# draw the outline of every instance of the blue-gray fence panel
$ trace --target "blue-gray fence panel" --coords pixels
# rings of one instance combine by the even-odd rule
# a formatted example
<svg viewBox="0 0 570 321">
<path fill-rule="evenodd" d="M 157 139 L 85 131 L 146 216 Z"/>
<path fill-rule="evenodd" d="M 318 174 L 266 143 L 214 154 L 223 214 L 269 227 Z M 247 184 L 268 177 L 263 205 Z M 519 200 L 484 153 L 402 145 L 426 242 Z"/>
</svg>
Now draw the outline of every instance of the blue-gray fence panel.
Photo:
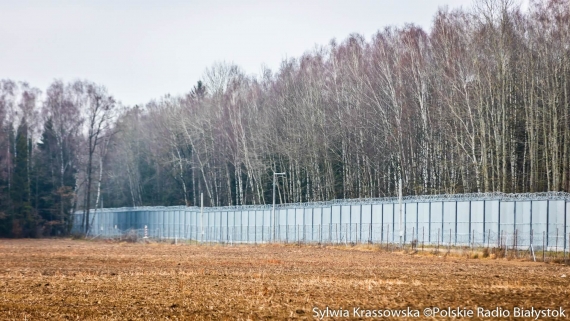
<svg viewBox="0 0 570 321">
<path fill-rule="evenodd" d="M 544 215 L 548 212 L 549 205 L 549 201 L 534 201 L 532 209 L 532 219 L 533 239 L 534 237 L 533 243 L 542 246 L 542 240 L 547 231 L 547 215 Z"/>
<path fill-rule="evenodd" d="M 554 200 L 550 202 L 548 220 L 548 235 L 547 244 L 549 247 L 553 247 L 558 251 L 564 243 L 564 209 L 565 201 Z"/>
<path fill-rule="evenodd" d="M 505 232 L 503 233 L 513 234 L 515 229 L 514 225 L 515 223 L 515 202 L 501 202 L 500 215 L 499 222 L 500 220 L 500 231 Z"/>
<path fill-rule="evenodd" d="M 471 201 L 471 226 L 472 238 L 471 242 L 475 245 L 480 245 L 485 243 L 485 238 L 486 232 L 484 215 L 485 207 L 485 201 Z"/>
<path fill-rule="evenodd" d="M 430 232 L 430 243 L 441 243 L 444 237 L 442 232 L 443 228 L 443 214 L 444 202 L 435 202 L 431 204 L 430 217 L 431 217 Z"/>
<path fill-rule="evenodd" d="M 466 245 L 470 244 L 471 231 L 470 226 L 471 219 L 470 202 L 457 202 L 456 225 L 456 233 L 455 237 L 454 244 Z"/>
<path fill-rule="evenodd" d="M 417 203 L 418 219 L 418 231 L 417 233 L 418 237 L 418 241 L 424 243 L 429 241 L 430 220 L 429 209 L 430 203 L 426 203 L 422 202 L 423 203 Z"/>
<path fill-rule="evenodd" d="M 521 201 L 516 203 L 515 230 L 517 234 L 517 244 L 520 248 L 521 246 L 528 247 L 530 244 L 531 218 L 530 212 L 531 202 L 529 201 Z"/>
</svg>

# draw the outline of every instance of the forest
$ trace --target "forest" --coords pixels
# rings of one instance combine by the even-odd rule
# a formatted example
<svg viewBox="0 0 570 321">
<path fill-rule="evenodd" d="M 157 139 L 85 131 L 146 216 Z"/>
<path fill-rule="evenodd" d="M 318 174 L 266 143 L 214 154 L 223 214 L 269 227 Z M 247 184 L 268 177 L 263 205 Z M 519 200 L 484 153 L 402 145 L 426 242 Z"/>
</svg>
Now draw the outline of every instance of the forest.
<svg viewBox="0 0 570 321">
<path fill-rule="evenodd" d="M 183 205 L 198 206 L 203 192 L 205 206 L 219 206 L 272 203 L 273 172 L 287 173 L 277 180 L 277 203 L 307 202 L 336 199 L 397 196 L 399 178 L 403 181 L 403 195 L 442 194 L 446 193 L 570 191 L 570 0 L 531 1 L 527 11 L 510 0 L 484 0 L 474 2 L 472 7 L 455 10 L 442 8 L 434 14 L 429 32 L 413 24 L 380 29 L 370 40 L 356 33 L 341 41 L 333 40 L 298 57 L 285 59 L 276 72 L 265 68 L 260 75 L 248 75 L 235 64 L 217 63 L 207 68 L 201 80 L 188 86 L 188 94 L 177 96 L 166 95 L 143 105 L 125 106 L 102 85 L 86 80 L 65 81 L 55 80 L 43 91 L 23 81 L 0 80 L 0 237 L 43 237 L 69 234 L 71 212 L 86 211 L 81 229 L 88 233 L 93 208 Z"/>
</svg>

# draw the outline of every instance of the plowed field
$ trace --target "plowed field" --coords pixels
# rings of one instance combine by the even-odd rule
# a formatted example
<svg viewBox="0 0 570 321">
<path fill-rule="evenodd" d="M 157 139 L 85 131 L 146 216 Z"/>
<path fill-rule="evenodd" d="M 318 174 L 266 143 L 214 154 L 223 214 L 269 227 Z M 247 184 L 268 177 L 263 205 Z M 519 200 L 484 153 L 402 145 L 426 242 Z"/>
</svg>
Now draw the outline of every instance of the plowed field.
<svg viewBox="0 0 570 321">
<path fill-rule="evenodd" d="M 416 254 L 392 253 L 347 247 L 333 248 L 329 247 L 281 245 L 245 246 L 208 246 L 134 243 L 115 243 L 69 240 L 0 240 L 0 320 L 58 320 L 67 319 L 96 320 L 163 319 L 198 320 L 329 319 L 336 313 L 335 319 L 372 319 L 373 314 L 400 313 L 400 317 L 387 317 L 383 319 L 425 319 L 424 308 L 451 309 L 435 316 L 442 319 L 454 312 L 457 319 L 514 319 L 515 307 L 530 309 L 570 309 L 570 270 L 564 265 L 490 259 L 475 259 Z M 502 316 L 477 314 L 478 307 L 482 311 L 502 311 Z M 475 314 L 470 317 L 456 314 L 472 310 Z M 419 318 L 402 313 L 412 313 L 419 310 Z"/>
</svg>

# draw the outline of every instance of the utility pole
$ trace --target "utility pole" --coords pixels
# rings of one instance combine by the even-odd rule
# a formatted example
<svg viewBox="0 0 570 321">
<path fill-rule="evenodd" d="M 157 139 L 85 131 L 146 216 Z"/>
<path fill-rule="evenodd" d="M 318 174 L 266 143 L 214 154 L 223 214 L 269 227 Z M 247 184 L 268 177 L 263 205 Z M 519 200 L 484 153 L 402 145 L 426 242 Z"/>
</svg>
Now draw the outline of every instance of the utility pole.
<svg viewBox="0 0 570 321">
<path fill-rule="evenodd" d="M 400 239 L 400 248 L 402 248 L 403 244 L 403 237 L 404 233 L 402 223 L 402 218 L 403 214 L 402 207 L 403 198 L 402 193 L 402 180 L 400 177 L 399 182 L 399 219 Z"/>
<path fill-rule="evenodd" d="M 203 224 L 203 193 L 201 193 L 201 215 L 200 220 L 201 238 L 201 242 L 203 242 L 204 233 Z"/>
<path fill-rule="evenodd" d="M 281 173 L 275 173 L 274 171 L 273 176 L 273 205 L 272 209 L 273 225 L 273 241 L 277 240 L 276 239 L 276 226 L 275 207 L 275 202 L 276 204 L 275 197 L 275 182 L 277 177 L 280 176 L 285 176 L 286 173 L 285 172 Z"/>
</svg>

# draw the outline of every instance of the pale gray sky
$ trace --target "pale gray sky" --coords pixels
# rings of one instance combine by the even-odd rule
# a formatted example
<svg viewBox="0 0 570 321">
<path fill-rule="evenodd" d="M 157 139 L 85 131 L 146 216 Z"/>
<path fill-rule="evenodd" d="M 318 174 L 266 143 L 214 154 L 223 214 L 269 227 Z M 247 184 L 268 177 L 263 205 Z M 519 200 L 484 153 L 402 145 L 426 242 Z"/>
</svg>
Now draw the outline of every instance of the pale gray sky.
<svg viewBox="0 0 570 321">
<path fill-rule="evenodd" d="M 145 103 L 168 93 L 176 95 L 188 92 L 202 76 L 205 70 L 216 62 L 232 62 L 240 66 L 248 74 L 260 74 L 261 66 L 265 65 L 275 72 L 284 58 L 297 57 L 317 46 L 328 44 L 334 37 L 341 43 L 350 33 L 359 33 L 370 39 L 375 32 L 389 25 L 401 26 L 411 22 L 429 30 L 434 13 L 441 6 L 471 8 L 472 0 L 404 0 L 396 1 L 364 0 L 319 0 L 257 1 L 251 0 L 217 1 L 100 0 L 54 1 L 0 0 L 0 78 L 28 82 L 44 91 L 55 78 L 64 80 L 87 79 L 106 86 L 109 92 L 125 104 Z"/>
</svg>

